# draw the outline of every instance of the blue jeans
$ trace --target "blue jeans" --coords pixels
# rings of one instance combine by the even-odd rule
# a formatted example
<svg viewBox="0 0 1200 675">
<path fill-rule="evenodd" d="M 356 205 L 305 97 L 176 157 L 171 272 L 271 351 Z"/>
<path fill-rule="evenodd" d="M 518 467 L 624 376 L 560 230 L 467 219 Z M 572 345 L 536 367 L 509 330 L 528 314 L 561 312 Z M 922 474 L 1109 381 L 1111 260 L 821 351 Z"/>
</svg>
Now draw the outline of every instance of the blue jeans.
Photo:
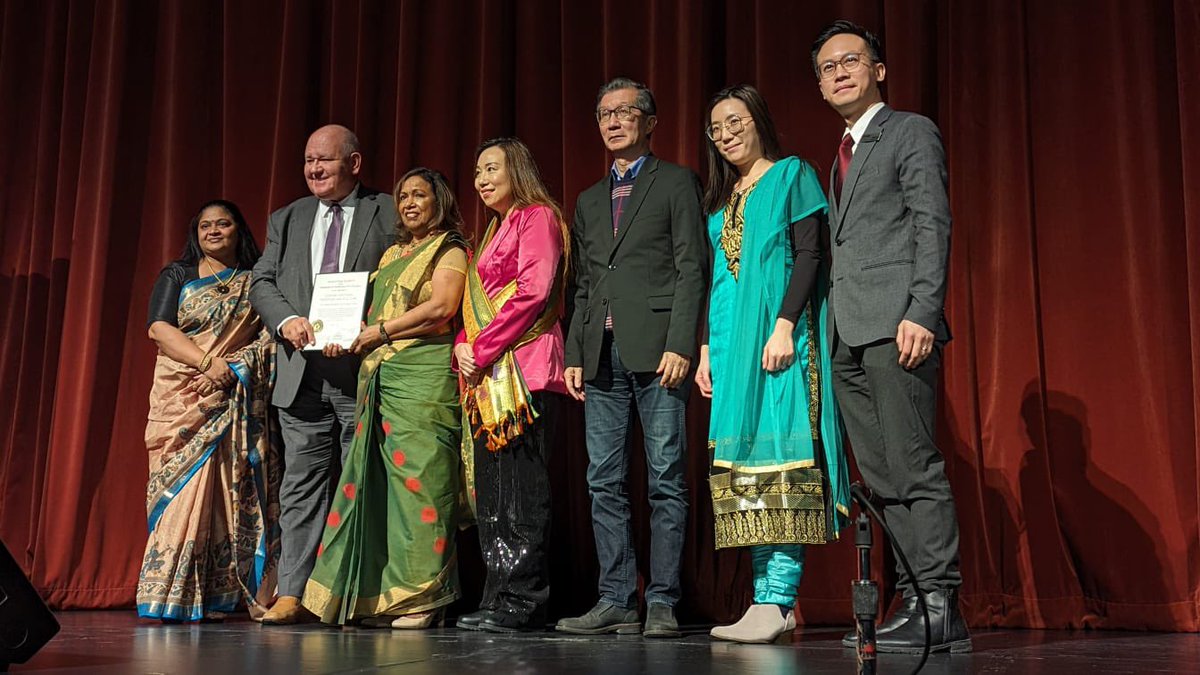
<svg viewBox="0 0 1200 675">
<path fill-rule="evenodd" d="M 599 599 L 628 610 L 637 607 L 637 567 L 631 532 L 629 500 L 626 485 L 629 462 L 629 438 L 635 406 L 643 427 L 651 511 L 650 583 L 646 587 L 646 602 L 675 606 L 680 597 L 680 563 L 687 516 L 687 488 L 685 480 L 685 408 L 690 386 L 688 377 L 676 390 L 661 388 L 659 376 L 654 373 L 635 373 L 624 369 L 611 333 L 606 334 L 596 377 L 585 384 L 586 399 L 585 408 L 586 443 L 589 457 L 588 480 L 595 540 L 600 569 Z"/>
</svg>

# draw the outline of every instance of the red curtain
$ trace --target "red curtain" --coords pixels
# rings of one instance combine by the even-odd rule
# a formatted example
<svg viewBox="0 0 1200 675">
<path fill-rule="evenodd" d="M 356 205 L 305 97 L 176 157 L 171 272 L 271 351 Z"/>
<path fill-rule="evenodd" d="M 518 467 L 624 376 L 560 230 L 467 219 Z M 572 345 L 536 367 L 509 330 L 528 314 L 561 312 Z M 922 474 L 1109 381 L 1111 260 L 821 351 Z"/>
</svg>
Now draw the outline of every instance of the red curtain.
<svg viewBox="0 0 1200 675">
<path fill-rule="evenodd" d="M 0 14 L 0 449 L 0 535 L 52 603 L 61 608 L 131 606 L 144 541 L 146 460 L 142 438 L 154 351 L 144 332 L 144 310 L 156 272 L 181 249 L 185 225 L 201 201 L 219 196 L 239 202 L 261 240 L 270 211 L 305 193 L 300 160 L 308 132 L 333 120 L 356 129 L 366 149 L 365 181 L 382 189 L 416 163 L 448 174 L 476 232 L 482 213 L 471 186 L 474 145 L 491 136 L 514 133 L 528 141 L 552 189 L 571 211 L 576 194 L 603 175 L 608 162 L 591 115 L 597 86 L 617 74 L 648 81 L 659 99 L 656 154 L 700 169 L 702 105 L 727 83 L 751 82 L 764 91 L 788 148 L 828 169 L 841 123 L 820 98 L 809 62 L 809 43 L 822 24 L 843 16 L 877 29 L 885 41 L 889 102 L 934 117 L 946 137 L 955 217 L 948 312 L 956 337 L 947 351 L 939 431 L 960 513 L 965 609 L 973 625 L 1200 629 L 1200 476 L 1197 470 L 1200 357 L 1200 6 L 1192 0 L 1102 1 L 926 0 L 554 2 L 550 0 L 449 2 L 367 0 L 247 2 L 4 0 Z M 690 422 L 692 507 L 684 570 L 683 618 L 725 620 L 739 613 L 749 598 L 748 560 L 739 551 L 713 553 L 704 446 L 707 406 L 696 399 Z M 565 412 L 555 462 L 554 609 L 561 613 L 591 605 L 595 576 L 580 412 Z M 846 541 L 812 549 L 799 604 L 806 622 L 847 622 L 854 551 Z M 639 547 L 648 551 L 643 465 L 632 468 Z M 466 555 L 464 575 L 471 590 L 480 576 Z"/>
</svg>

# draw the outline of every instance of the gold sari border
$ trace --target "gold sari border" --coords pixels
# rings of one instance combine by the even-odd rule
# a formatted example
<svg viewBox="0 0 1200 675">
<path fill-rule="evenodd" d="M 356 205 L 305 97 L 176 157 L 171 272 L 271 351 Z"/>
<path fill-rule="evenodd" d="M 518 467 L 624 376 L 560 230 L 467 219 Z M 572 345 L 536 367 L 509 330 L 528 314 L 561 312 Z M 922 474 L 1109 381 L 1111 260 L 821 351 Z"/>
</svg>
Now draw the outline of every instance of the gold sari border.
<svg viewBox="0 0 1200 675">
<path fill-rule="evenodd" d="M 794 544 L 822 544 L 828 541 L 827 519 L 823 510 L 792 510 L 771 509 L 751 511 L 738 511 L 717 515 L 714 519 L 716 549 L 761 545 Z"/>
</svg>

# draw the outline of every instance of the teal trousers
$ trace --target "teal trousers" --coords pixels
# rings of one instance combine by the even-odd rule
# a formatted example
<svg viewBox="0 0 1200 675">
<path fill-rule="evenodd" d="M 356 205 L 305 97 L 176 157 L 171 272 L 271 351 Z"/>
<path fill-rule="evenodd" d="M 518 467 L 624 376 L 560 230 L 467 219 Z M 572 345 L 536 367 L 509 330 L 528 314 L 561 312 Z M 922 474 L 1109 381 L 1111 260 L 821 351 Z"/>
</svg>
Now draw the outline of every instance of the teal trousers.
<svg viewBox="0 0 1200 675">
<path fill-rule="evenodd" d="M 763 545 L 751 547 L 755 604 L 775 604 L 791 609 L 795 605 L 797 591 L 803 572 L 805 548 L 803 544 L 785 544 L 783 545 Z"/>
</svg>

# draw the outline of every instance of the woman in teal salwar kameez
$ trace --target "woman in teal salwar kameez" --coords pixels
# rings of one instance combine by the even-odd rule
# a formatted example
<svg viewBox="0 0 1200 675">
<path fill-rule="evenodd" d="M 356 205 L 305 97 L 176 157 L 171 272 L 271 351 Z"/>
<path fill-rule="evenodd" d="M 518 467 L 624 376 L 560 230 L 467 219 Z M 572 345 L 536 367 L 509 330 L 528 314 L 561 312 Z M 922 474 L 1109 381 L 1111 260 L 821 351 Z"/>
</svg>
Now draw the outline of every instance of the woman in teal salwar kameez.
<svg viewBox="0 0 1200 675">
<path fill-rule="evenodd" d="M 713 398 L 710 428 L 711 474 L 717 548 L 750 547 L 754 574 L 754 603 L 738 623 L 713 628 L 712 637 L 743 642 L 769 642 L 789 638 L 795 626 L 793 607 L 803 569 L 805 546 L 833 540 L 848 517 L 847 470 L 830 380 L 830 350 L 827 338 L 826 282 L 821 272 L 820 229 L 827 203 L 812 168 L 800 159 L 782 156 L 765 101 L 751 86 L 724 89 L 711 100 L 706 118 L 709 176 L 705 199 L 713 261 L 706 344 L 702 346 L 696 381 L 702 392 Z"/>
</svg>

